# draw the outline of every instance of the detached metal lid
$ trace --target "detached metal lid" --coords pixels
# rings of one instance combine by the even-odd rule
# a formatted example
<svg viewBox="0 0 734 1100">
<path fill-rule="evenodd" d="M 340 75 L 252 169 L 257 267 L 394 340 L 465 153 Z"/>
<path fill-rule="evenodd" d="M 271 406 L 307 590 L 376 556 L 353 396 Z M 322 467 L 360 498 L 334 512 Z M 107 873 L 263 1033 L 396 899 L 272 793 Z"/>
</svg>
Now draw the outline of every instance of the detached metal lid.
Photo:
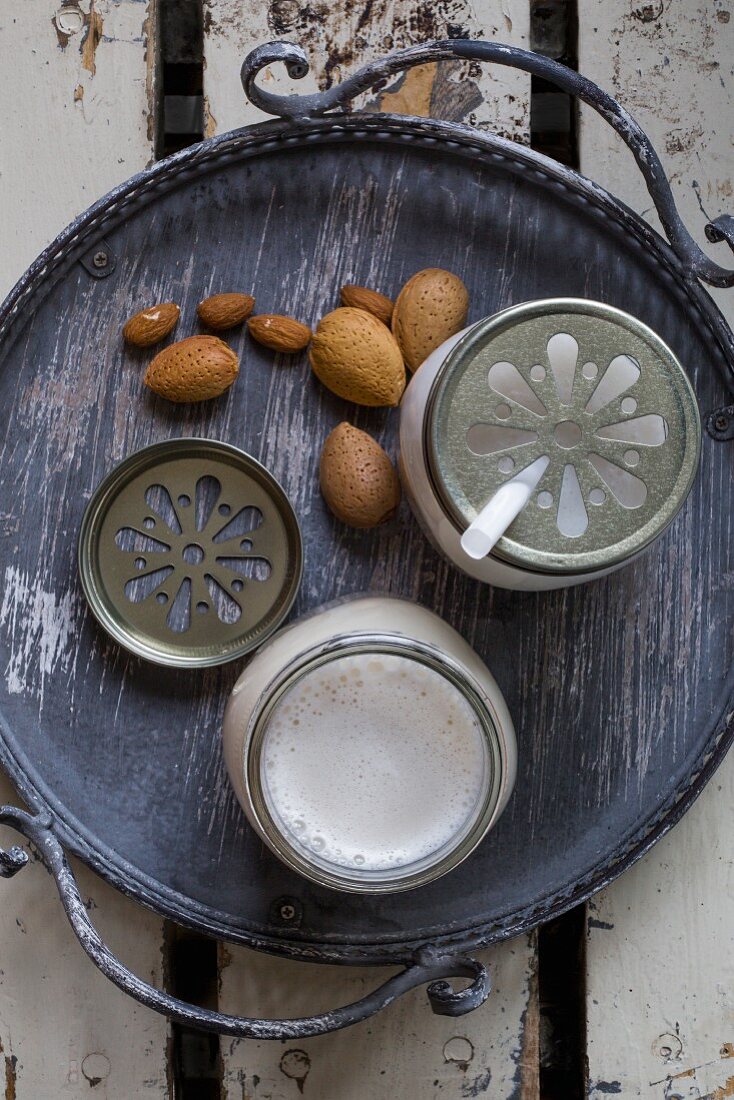
<svg viewBox="0 0 734 1100">
<path fill-rule="evenodd" d="M 550 461 L 528 504 L 492 550 L 492 555 L 529 571 L 569 574 L 598 571 L 616 565 L 642 550 L 668 526 L 686 499 L 698 465 L 701 436 L 700 416 L 691 384 L 674 354 L 651 329 L 622 311 L 597 302 L 572 299 L 548 299 L 511 307 L 473 326 L 448 356 L 430 394 L 426 431 L 427 458 L 433 482 L 446 512 L 462 533 L 501 486 L 543 455 Z"/>
<path fill-rule="evenodd" d="M 182 667 L 208 667 L 238 658 L 262 643 L 284 620 L 297 594 L 302 572 L 302 543 L 297 519 L 281 486 L 258 461 L 233 446 L 210 439 L 174 439 L 139 450 L 116 467 L 97 488 L 83 516 L 79 544 L 79 567 L 83 588 L 93 613 L 111 636 L 132 653 L 159 664 Z"/>
</svg>

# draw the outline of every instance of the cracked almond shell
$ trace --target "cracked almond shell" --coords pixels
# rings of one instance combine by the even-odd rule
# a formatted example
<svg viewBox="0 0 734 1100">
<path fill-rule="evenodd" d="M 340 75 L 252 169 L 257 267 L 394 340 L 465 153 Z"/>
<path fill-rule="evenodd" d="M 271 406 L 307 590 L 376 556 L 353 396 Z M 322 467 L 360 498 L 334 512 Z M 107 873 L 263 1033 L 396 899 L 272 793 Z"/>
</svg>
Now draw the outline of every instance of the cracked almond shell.
<svg viewBox="0 0 734 1100">
<path fill-rule="evenodd" d="M 398 345 L 389 329 L 371 313 L 351 307 L 341 307 L 326 315 L 316 329 L 309 356 L 313 372 L 323 384 L 339 397 L 362 405 L 375 407 L 398 406 L 404 390 L 406 381 L 402 356 Z"/>
<path fill-rule="evenodd" d="M 343 523 L 356 528 L 372 528 L 390 519 L 396 513 L 401 497 L 401 489 L 397 473 L 389 457 L 380 445 L 370 435 L 343 421 L 334 428 L 325 441 L 320 460 L 320 485 L 323 497 L 332 513 Z"/>
<path fill-rule="evenodd" d="M 144 383 L 157 394 L 173 402 L 184 403 L 208 400 L 219 396 L 229 388 L 237 377 L 239 370 L 238 357 L 231 347 L 217 337 L 198 335 L 189 337 L 168 346 L 158 353 L 149 365 L 144 378 Z"/>
<path fill-rule="evenodd" d="M 406 365 L 411 372 L 416 370 L 433 350 L 464 327 L 468 311 L 469 299 L 467 288 L 459 276 L 444 270 L 431 268 L 416 273 L 403 287 L 395 303 L 392 319 L 392 330 L 403 355 Z"/>
</svg>

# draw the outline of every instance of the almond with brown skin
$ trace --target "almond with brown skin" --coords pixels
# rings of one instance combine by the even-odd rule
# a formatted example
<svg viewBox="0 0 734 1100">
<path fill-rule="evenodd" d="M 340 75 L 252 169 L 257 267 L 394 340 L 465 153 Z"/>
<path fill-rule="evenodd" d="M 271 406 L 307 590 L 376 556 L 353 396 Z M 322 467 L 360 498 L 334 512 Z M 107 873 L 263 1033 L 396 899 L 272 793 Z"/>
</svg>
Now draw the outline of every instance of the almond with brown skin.
<svg viewBox="0 0 734 1100">
<path fill-rule="evenodd" d="M 145 384 L 157 394 L 173 402 L 184 403 L 208 400 L 219 396 L 229 388 L 238 376 L 239 364 L 237 354 L 224 342 L 216 336 L 195 335 L 177 342 L 165 348 L 157 354 L 148 367 L 144 380 Z"/>
<path fill-rule="evenodd" d="M 372 314 L 389 327 L 393 312 L 393 304 L 392 300 L 380 293 L 371 289 L 356 285 L 349 284 L 342 287 L 340 293 L 340 298 L 343 305 L 364 310 Z"/>
<path fill-rule="evenodd" d="M 339 520 L 355 528 L 371 528 L 384 522 L 394 515 L 400 503 L 401 491 L 397 473 L 389 457 L 380 445 L 370 435 L 342 421 L 329 435 L 324 444 L 320 461 L 320 487 L 328 507 Z"/>
<path fill-rule="evenodd" d="M 392 330 L 401 349 L 406 365 L 411 371 L 415 371 L 433 350 L 465 326 L 469 302 L 468 291 L 462 280 L 453 273 L 440 269 L 427 269 L 417 273 L 403 287 L 395 303 L 392 320 Z"/>
<path fill-rule="evenodd" d="M 393 407 L 399 405 L 406 383 L 405 371 L 400 350 L 390 330 L 371 313 L 350 307 L 341 307 L 326 315 L 317 327 L 309 357 L 314 373 L 323 384 L 339 397 L 363 405 L 375 407 Z"/>
<path fill-rule="evenodd" d="M 241 324 L 251 313 L 255 304 L 255 299 L 250 295 L 238 293 L 221 293 L 205 298 L 197 307 L 197 313 L 200 320 L 208 327 L 216 331 L 223 331 Z"/>
<path fill-rule="evenodd" d="M 247 326 L 252 338 L 262 345 L 274 351 L 284 353 L 293 353 L 303 350 L 309 343 L 312 337 L 311 330 L 304 324 L 288 316 L 263 314 L 252 317 L 247 321 Z"/>
<path fill-rule="evenodd" d="M 151 346 L 159 342 L 172 332 L 180 318 L 180 308 L 176 303 L 166 302 L 151 307 L 137 313 L 127 321 L 123 328 L 123 338 L 130 345 L 141 348 Z"/>
</svg>

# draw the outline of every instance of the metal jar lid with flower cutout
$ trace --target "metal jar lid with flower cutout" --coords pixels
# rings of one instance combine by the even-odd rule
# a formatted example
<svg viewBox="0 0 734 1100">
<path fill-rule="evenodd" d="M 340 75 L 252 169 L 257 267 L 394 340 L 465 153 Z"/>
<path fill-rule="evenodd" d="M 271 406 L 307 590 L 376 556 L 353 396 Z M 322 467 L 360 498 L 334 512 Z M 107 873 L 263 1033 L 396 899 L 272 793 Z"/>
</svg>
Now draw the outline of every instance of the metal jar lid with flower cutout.
<svg viewBox="0 0 734 1100">
<path fill-rule="evenodd" d="M 174 439 L 149 446 L 129 456 L 100 483 L 85 511 L 79 539 L 79 566 L 83 588 L 95 617 L 114 639 L 135 654 L 159 664 L 182 667 L 210 667 L 242 656 L 263 642 L 285 618 L 297 594 L 302 572 L 302 543 L 298 523 L 287 496 L 273 476 L 251 456 L 224 442 L 201 439 Z"/>
<path fill-rule="evenodd" d="M 688 495 L 698 465 L 701 431 L 697 402 L 685 372 L 671 350 L 652 330 L 628 314 L 598 302 L 579 299 L 550 299 L 513 306 L 473 326 L 450 352 L 431 389 L 426 420 L 426 458 L 433 486 L 448 517 L 463 532 L 502 486 L 538 461 L 544 471 L 530 498 L 491 551 L 494 556 L 520 569 L 549 574 L 581 574 L 613 568 L 639 553 L 667 528 Z"/>
</svg>

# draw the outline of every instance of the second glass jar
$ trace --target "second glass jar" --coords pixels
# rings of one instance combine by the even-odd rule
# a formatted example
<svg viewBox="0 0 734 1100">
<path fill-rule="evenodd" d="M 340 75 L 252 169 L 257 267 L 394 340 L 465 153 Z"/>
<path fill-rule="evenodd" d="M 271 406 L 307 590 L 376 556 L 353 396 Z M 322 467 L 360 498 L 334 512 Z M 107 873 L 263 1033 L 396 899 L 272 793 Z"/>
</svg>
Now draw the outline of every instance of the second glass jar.
<svg viewBox="0 0 734 1100">
<path fill-rule="evenodd" d="M 462 637 L 437 615 L 410 602 L 391 597 L 363 596 L 324 607 L 279 632 L 254 657 L 235 685 L 224 718 L 224 753 L 232 784 L 252 826 L 281 861 L 316 883 L 346 892 L 379 893 L 410 889 L 437 879 L 467 858 L 497 820 L 512 791 L 516 769 L 516 744 L 512 722 L 501 692 L 483 661 Z"/>
</svg>

